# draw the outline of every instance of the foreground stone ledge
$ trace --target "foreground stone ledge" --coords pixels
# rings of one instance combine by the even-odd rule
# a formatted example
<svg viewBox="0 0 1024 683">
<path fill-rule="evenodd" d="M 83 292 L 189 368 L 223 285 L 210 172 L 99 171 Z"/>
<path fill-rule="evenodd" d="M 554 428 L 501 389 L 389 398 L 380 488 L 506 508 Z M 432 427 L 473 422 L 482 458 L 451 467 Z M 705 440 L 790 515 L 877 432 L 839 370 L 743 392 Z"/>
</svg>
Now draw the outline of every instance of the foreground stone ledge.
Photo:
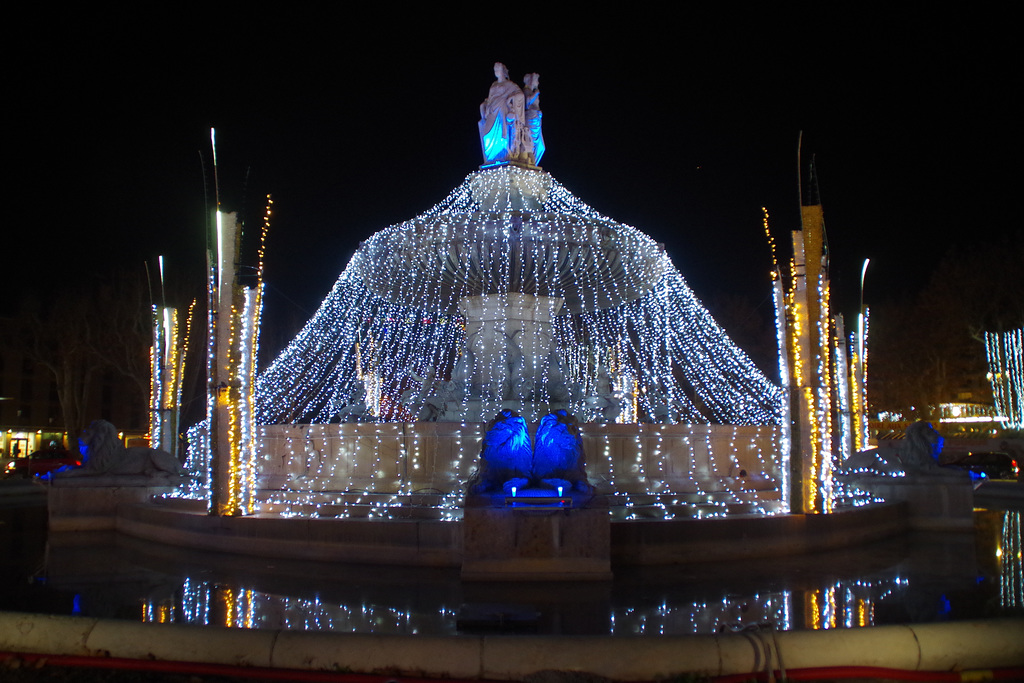
<svg viewBox="0 0 1024 683">
<path fill-rule="evenodd" d="M 755 632 L 709 636 L 410 636 L 237 629 L 209 626 L 154 624 L 87 618 L 0 612 L 0 651 L 56 655 L 78 655 L 311 670 L 502 680 L 519 680 L 538 671 L 555 670 L 598 674 L 614 680 L 650 680 L 690 673 L 706 675 L 744 674 L 778 667 L 780 658 L 787 669 L 848 666 L 870 666 L 916 671 L 960 671 L 1024 666 L 1024 619 L 1004 619 L 809 631 Z"/>
</svg>

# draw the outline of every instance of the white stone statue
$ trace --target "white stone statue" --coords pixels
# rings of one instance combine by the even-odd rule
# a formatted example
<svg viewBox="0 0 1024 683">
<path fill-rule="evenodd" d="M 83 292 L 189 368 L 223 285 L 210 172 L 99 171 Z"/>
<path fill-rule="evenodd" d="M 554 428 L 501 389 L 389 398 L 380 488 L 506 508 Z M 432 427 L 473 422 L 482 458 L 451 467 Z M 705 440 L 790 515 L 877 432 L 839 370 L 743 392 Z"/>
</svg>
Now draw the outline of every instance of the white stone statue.
<svg viewBox="0 0 1024 683">
<path fill-rule="evenodd" d="M 667 393 L 659 382 L 647 390 L 646 396 L 650 411 L 649 420 L 656 423 L 663 423 L 671 421 L 671 413 L 670 400 Z"/>
<path fill-rule="evenodd" d="M 458 391 L 463 398 L 474 395 L 472 383 L 475 360 L 474 354 L 467 344 L 454 366 L 451 377 L 454 390 Z"/>
<path fill-rule="evenodd" d="M 595 394 L 588 396 L 584 399 L 584 407 L 588 415 L 588 422 L 615 423 L 622 411 L 624 401 L 621 393 L 615 391 L 610 374 L 603 362 L 598 368 L 595 386 Z"/>
<path fill-rule="evenodd" d="M 507 341 L 506 352 L 509 391 L 501 398 L 515 400 L 528 400 L 532 398 L 534 389 L 534 383 L 532 374 L 528 372 L 527 361 L 519 344 L 515 337 L 523 332 L 521 328 L 510 334 L 505 332 Z"/>
<path fill-rule="evenodd" d="M 465 384 L 456 380 L 450 381 L 441 381 L 436 383 L 435 397 L 440 403 L 441 409 L 437 418 L 440 421 L 448 416 L 457 414 L 459 406 L 466 400 L 466 391 Z"/>
<path fill-rule="evenodd" d="M 177 483 L 188 474 L 172 454 L 166 451 L 144 447 L 126 448 L 118 437 L 117 428 L 106 420 L 94 420 L 83 432 L 80 441 L 85 450 L 85 461 L 82 467 L 55 473 L 55 479 L 80 477 L 98 479 L 106 477 L 114 481 L 124 477 L 141 476 L 160 484 Z"/>
<path fill-rule="evenodd" d="M 533 163 L 539 165 L 545 150 L 542 129 L 542 115 L 539 102 L 539 73 L 529 73 L 524 78 L 524 91 L 526 114 L 526 126 L 532 141 L 533 153 Z"/>
<path fill-rule="evenodd" d="M 649 386 L 644 394 L 648 405 L 648 421 L 656 423 L 672 423 L 676 422 L 680 414 L 684 412 L 681 402 L 673 397 L 671 393 L 661 380 Z"/>
<path fill-rule="evenodd" d="M 340 422 L 363 422 L 374 421 L 368 402 L 367 393 L 364 380 L 358 379 L 353 385 L 347 397 L 339 406 L 337 416 Z"/>
<path fill-rule="evenodd" d="M 420 384 L 418 389 L 411 388 L 402 393 L 400 399 L 401 404 L 407 408 L 418 420 L 433 386 L 435 370 L 433 366 L 428 366 L 422 377 L 411 371 L 408 374 L 409 377 Z"/>
<path fill-rule="evenodd" d="M 445 403 L 443 397 L 437 395 L 433 395 L 426 398 L 422 404 L 416 419 L 422 422 L 436 422 L 445 414 Z"/>
<path fill-rule="evenodd" d="M 548 355 L 547 361 L 548 369 L 547 387 L 549 399 L 553 402 L 558 403 L 567 403 L 574 398 L 572 395 L 572 390 L 567 383 L 565 377 L 565 373 L 563 369 L 561 359 L 553 349 Z"/>
<path fill-rule="evenodd" d="M 508 79 L 508 71 L 504 64 L 499 62 L 494 65 L 496 81 L 491 85 L 487 99 L 480 106 L 481 119 L 478 125 L 485 164 L 501 162 L 517 162 L 532 163 L 533 151 L 532 139 L 526 126 L 525 95 L 518 85 Z"/>
<path fill-rule="evenodd" d="M 861 475 L 918 477 L 923 476 L 935 476 L 953 478 L 963 478 L 966 474 L 960 470 L 941 467 L 937 461 L 943 445 L 943 439 L 930 423 L 925 421 L 918 421 L 908 426 L 905 439 L 895 450 L 883 451 L 879 449 L 871 449 L 859 452 L 846 460 L 838 471 L 837 476 Z"/>
</svg>

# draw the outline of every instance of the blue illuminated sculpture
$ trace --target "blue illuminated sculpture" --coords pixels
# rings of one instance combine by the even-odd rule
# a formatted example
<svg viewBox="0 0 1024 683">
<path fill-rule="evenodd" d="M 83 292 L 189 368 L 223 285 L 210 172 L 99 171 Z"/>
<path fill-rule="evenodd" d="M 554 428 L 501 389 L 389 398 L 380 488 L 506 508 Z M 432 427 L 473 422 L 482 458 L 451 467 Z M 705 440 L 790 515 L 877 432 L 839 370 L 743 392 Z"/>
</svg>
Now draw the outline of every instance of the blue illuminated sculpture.
<svg viewBox="0 0 1024 683">
<path fill-rule="evenodd" d="M 576 419 L 564 410 L 558 410 L 543 417 L 537 428 L 533 458 L 532 474 L 535 480 L 549 488 L 564 491 L 590 492 L 592 488 L 589 483 L 584 469 L 584 457 L 582 444 Z"/>
<path fill-rule="evenodd" d="M 533 163 L 539 165 L 545 150 L 545 145 L 542 132 L 542 115 L 539 102 L 539 73 L 529 73 L 524 78 L 524 89 L 526 116 L 526 125 L 533 144 Z"/>
<path fill-rule="evenodd" d="M 487 99 L 480 106 L 481 119 L 478 124 L 485 165 L 489 165 L 513 162 L 532 164 L 533 156 L 533 140 L 526 126 L 526 100 L 523 90 L 508 78 L 508 71 L 504 64 L 499 62 L 494 65 L 496 81 L 491 85 Z"/>
<path fill-rule="evenodd" d="M 515 495 L 517 489 L 522 489 L 527 486 L 532 468 L 532 455 L 529 435 L 526 422 L 518 413 L 510 410 L 503 410 L 487 426 L 482 448 L 480 466 L 468 485 L 470 494 L 502 491 L 507 495 Z"/>
<path fill-rule="evenodd" d="M 558 410 L 543 417 L 538 425 L 533 450 L 525 420 L 514 411 L 504 410 L 488 424 L 481 453 L 480 467 L 469 483 L 468 490 L 471 495 L 502 493 L 506 496 L 567 495 L 592 492 L 584 467 L 584 453 L 576 419 L 564 410 Z"/>
</svg>

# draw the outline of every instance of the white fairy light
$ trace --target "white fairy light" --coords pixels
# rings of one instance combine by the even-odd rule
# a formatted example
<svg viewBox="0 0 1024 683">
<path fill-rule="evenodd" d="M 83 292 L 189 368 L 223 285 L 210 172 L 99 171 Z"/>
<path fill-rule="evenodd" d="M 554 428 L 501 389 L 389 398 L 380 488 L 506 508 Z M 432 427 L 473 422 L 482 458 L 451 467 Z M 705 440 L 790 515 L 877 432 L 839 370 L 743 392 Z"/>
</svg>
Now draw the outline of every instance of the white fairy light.
<svg viewBox="0 0 1024 683">
<path fill-rule="evenodd" d="M 473 173 L 439 205 L 413 219 L 381 230 L 361 245 L 312 319 L 256 381 L 255 423 L 261 425 L 256 439 L 266 456 L 250 460 L 273 469 L 282 489 L 262 492 L 255 511 L 288 515 L 389 517 L 426 489 L 443 519 L 461 519 L 461 492 L 483 438 L 482 422 L 453 413 L 449 462 L 435 461 L 432 436 L 411 428 L 426 400 L 435 399 L 444 411 L 451 408 L 437 395 L 437 385 L 453 377 L 460 359 L 494 387 L 507 380 L 502 367 L 467 356 L 475 332 L 461 303 L 468 297 L 499 297 L 497 331 L 517 329 L 512 316 L 538 315 L 546 321 L 516 341 L 552 349 L 525 359 L 525 375 L 533 378 L 532 396 L 514 401 L 519 411 L 556 401 L 549 391 L 553 377 L 577 388 L 564 407 L 578 415 L 588 414 L 586 399 L 598 393 L 600 371 L 607 371 L 613 404 L 602 418 L 637 425 L 631 436 L 593 433 L 605 478 L 625 516 L 636 516 L 637 495 L 645 491 L 642 505 L 669 519 L 677 513 L 718 517 L 757 494 L 746 479 L 728 486 L 731 492 L 712 502 L 707 489 L 739 469 L 734 449 L 754 454 L 771 490 L 778 491 L 787 472 L 777 461 L 782 404 L 780 388 L 767 379 L 712 319 L 659 245 L 638 230 L 598 214 L 545 173 L 504 166 Z M 707 425 L 699 455 L 691 438 L 682 440 L 691 458 L 704 458 L 704 471 L 684 471 L 682 489 L 665 464 L 680 460 L 664 443 L 662 432 L 638 423 L 655 421 L 673 424 L 760 426 L 765 429 L 714 441 Z M 377 421 L 375 437 L 358 425 L 336 424 L 341 408 L 364 395 L 366 411 L 359 419 Z M 200 425 L 190 435 L 192 468 L 209 471 Z M 530 211 L 517 207 L 511 193 L 493 200 L 513 186 L 541 202 Z M 502 401 L 483 398 L 482 420 L 502 407 Z M 617 477 L 626 477 L 643 490 L 615 491 Z M 753 511 L 773 515 L 781 509 L 760 501 Z M 613 439 L 635 455 L 629 462 L 620 460 L 622 447 L 610 448 Z M 202 486 L 176 494 L 202 498 Z M 526 339 L 528 334 L 549 335 L 547 340 Z"/>
<path fill-rule="evenodd" d="M 985 341 L 989 370 L 997 414 L 1004 418 L 1004 427 L 1012 429 L 1024 429 L 1024 327 L 1006 332 L 985 332 Z"/>
<path fill-rule="evenodd" d="M 545 173 L 504 166 L 474 173 L 438 205 L 416 218 L 378 232 L 361 246 L 314 317 L 260 378 L 257 397 L 259 423 L 328 422 L 339 401 L 350 395 L 357 380 L 357 361 L 375 368 L 374 380 L 381 421 L 405 421 L 398 398 L 410 388 L 409 371 L 421 374 L 434 367 L 438 377 L 447 377 L 466 342 L 458 301 L 465 296 L 519 292 L 565 300 L 563 313 L 552 316 L 553 346 L 573 380 L 592 380 L 594 370 L 578 363 L 583 349 L 615 348 L 623 360 L 623 372 L 614 380 L 620 392 L 661 383 L 681 413 L 679 419 L 691 423 L 778 424 L 779 391 L 725 335 L 689 289 L 660 247 L 637 229 L 607 219 L 576 198 Z M 472 187 L 504 187 L 512 179 L 548 188 L 540 211 L 482 212 Z M 633 393 L 623 408 L 632 423 L 645 403 Z M 548 375 L 548 359 L 542 357 L 538 375 Z M 362 339 L 374 339 L 372 351 L 356 344 Z M 698 395 L 703 409 L 688 399 Z"/>
</svg>

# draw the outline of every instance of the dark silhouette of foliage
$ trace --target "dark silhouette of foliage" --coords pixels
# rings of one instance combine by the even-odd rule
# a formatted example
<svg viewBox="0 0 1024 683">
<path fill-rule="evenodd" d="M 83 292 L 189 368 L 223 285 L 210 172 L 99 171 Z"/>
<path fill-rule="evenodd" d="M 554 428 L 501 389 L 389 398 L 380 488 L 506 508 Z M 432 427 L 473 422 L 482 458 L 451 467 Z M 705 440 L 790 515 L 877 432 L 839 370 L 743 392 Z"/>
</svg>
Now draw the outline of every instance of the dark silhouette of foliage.
<svg viewBox="0 0 1024 683">
<path fill-rule="evenodd" d="M 1002 331 L 1020 327 L 1024 321 L 1024 239 L 1021 231 L 961 250 L 953 249 L 936 266 L 928 283 L 918 294 L 872 308 L 869 347 L 869 400 L 873 411 L 885 410 L 903 413 L 905 419 L 933 419 L 938 403 L 959 401 L 989 403 L 992 399 L 983 340 L 983 331 Z"/>
</svg>

